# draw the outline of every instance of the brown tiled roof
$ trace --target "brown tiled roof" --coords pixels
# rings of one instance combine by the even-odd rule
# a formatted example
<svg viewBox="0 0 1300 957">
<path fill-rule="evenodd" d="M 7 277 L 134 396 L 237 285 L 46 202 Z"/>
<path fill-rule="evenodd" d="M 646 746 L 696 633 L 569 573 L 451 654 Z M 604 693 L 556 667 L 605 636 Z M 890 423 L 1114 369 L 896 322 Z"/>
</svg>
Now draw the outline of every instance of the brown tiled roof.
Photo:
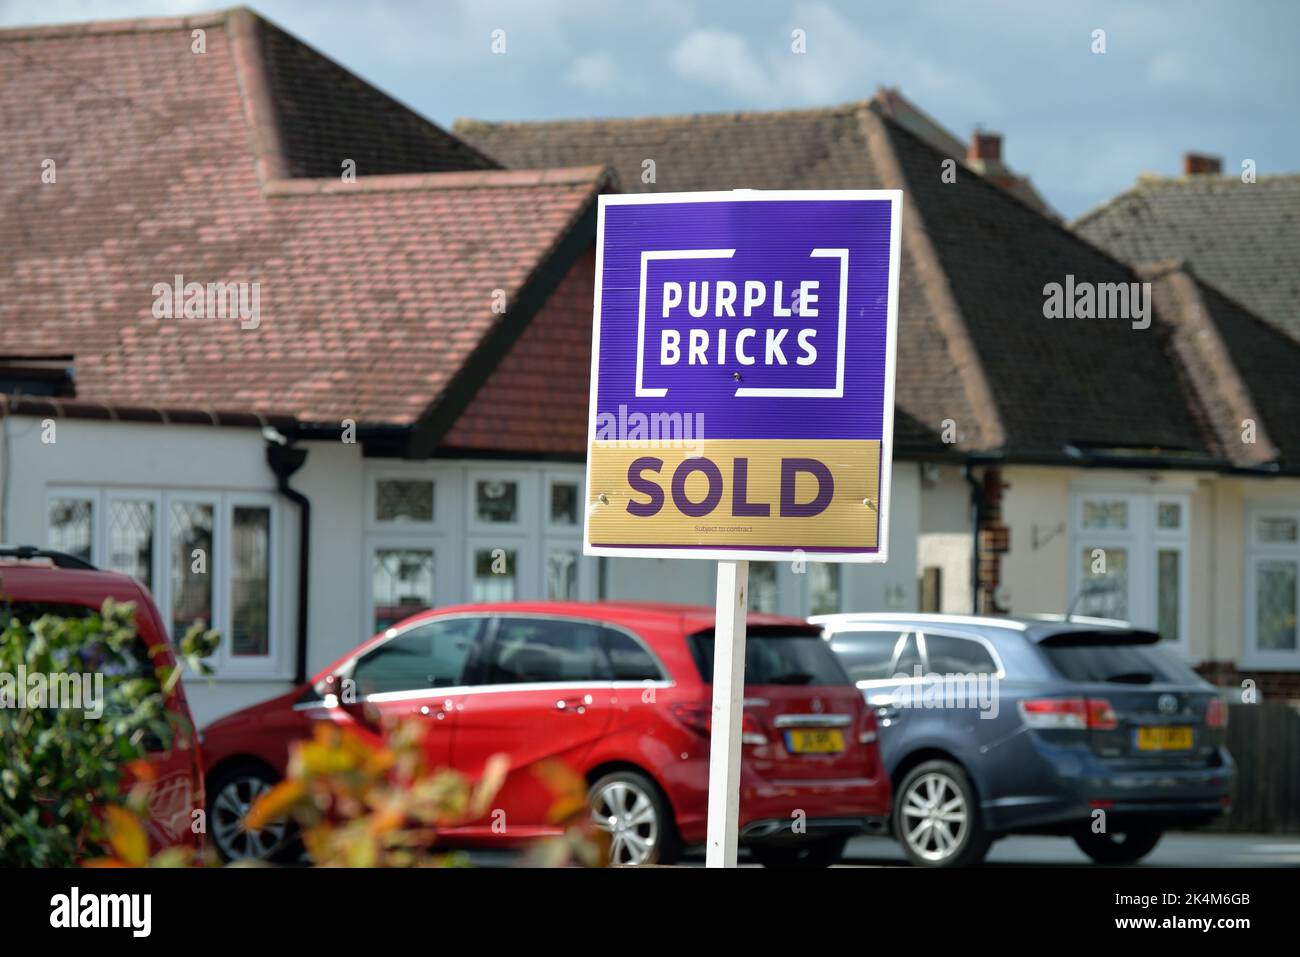
<svg viewBox="0 0 1300 957">
<path fill-rule="evenodd" d="M 1171 331 L 1171 342 L 1185 370 L 1188 387 L 1196 396 L 1218 453 L 1239 468 L 1278 468 L 1289 471 L 1300 469 L 1300 390 L 1295 389 L 1296 370 L 1300 368 L 1300 344 L 1196 276 L 1185 263 L 1157 263 L 1138 268 L 1141 276 L 1152 283 L 1158 312 Z"/>
<path fill-rule="evenodd" d="M 1292 384 L 1300 348 L 1191 273 L 1169 266 L 1135 272 L 968 169 L 948 184 L 938 176 L 946 151 L 865 103 L 823 110 L 547 124 L 460 124 L 480 148 L 465 146 L 245 10 L 186 19 L 1 31 L 0 167 L 20 171 L 0 184 L 0 357 L 76 355 L 76 395 L 19 402 L 70 414 L 250 424 L 260 419 L 332 430 L 349 417 L 374 430 L 401 429 L 407 454 L 454 451 L 573 457 L 585 454 L 595 195 L 613 184 L 607 165 L 634 191 L 753 188 L 901 188 L 905 194 L 895 439 L 904 453 L 937 450 L 945 419 L 955 422 L 961 451 L 1053 462 L 1093 450 L 1117 450 L 1197 464 L 1300 469 L 1300 411 Z M 1156 311 L 1151 329 L 1134 330 L 1126 320 L 1044 319 L 1044 285 L 1067 277 L 1100 283 L 1152 281 Z M 242 330 L 237 320 L 157 319 L 152 288 L 178 274 L 190 281 L 260 282 L 261 326 Z M 208 29 L 206 54 L 190 53 L 190 29 Z M 1256 444 L 1240 442 L 1240 420 L 1258 420 Z M 348 157 L 358 162 L 355 183 L 337 175 Z M 57 182 L 39 180 L 46 158 L 57 162 Z M 504 316 L 492 308 L 497 289 L 506 297 Z"/>
<path fill-rule="evenodd" d="M 1127 262 L 1136 263 L 1175 260 L 1187 263 L 1202 279 L 1300 341 L 1300 175 L 1260 175 L 1255 183 L 1243 183 L 1239 176 L 1201 175 L 1173 178 L 1145 176 L 1131 189 L 1078 218 L 1072 226 L 1087 239 Z"/>
<path fill-rule="evenodd" d="M 568 265 L 552 259 L 577 229 L 591 242 L 594 198 L 608 178 L 599 168 L 507 172 L 245 10 L 188 19 L 0 31 L 4 95 L 0 100 L 0 167 L 14 172 L 0 180 L 0 356 L 75 353 L 77 405 L 289 416 L 308 423 L 409 426 L 430 419 L 455 388 L 468 401 L 462 374 L 486 343 L 502 352 L 521 328 L 515 304 L 535 306 Z M 170 284 L 178 273 L 187 281 L 260 283 L 260 327 L 244 330 L 237 319 L 158 319 L 152 313 L 155 283 Z M 357 182 L 345 184 L 339 175 L 343 158 L 357 159 Z M 191 53 L 191 28 L 206 28 L 206 54 Z M 45 158 L 57 163 L 55 183 L 40 181 Z M 499 288 L 508 307 L 504 317 L 492 309 Z"/>
<path fill-rule="evenodd" d="M 455 133 L 509 167 L 524 168 L 573 165 L 572 157 L 582 156 L 616 169 L 623 192 L 670 192 L 725 188 L 792 189 L 808 187 L 850 188 L 861 183 L 861 138 L 858 119 L 863 103 L 832 108 L 725 114 L 707 114 L 619 119 L 492 123 L 461 119 L 454 124 Z"/>
<path fill-rule="evenodd" d="M 648 192 L 744 188 L 858 188 L 899 185 L 874 167 L 878 161 L 888 161 L 888 155 L 869 148 L 866 130 L 879 127 L 882 121 L 861 104 L 827 109 L 616 120 L 499 124 L 458 121 L 455 129 L 489 155 L 520 165 L 568 164 L 577 156 L 613 167 L 623 191 Z M 998 431 L 975 401 L 981 393 L 969 384 L 981 371 L 963 356 L 954 356 L 942 301 L 935 301 L 933 272 L 905 252 L 901 272 L 896 434 L 900 446 L 938 447 L 943 420 L 953 418 L 958 424 L 962 448 L 996 447 Z M 643 180 L 644 160 L 654 160 L 654 183 Z"/>
<path fill-rule="evenodd" d="M 897 88 L 880 88 L 870 101 L 871 108 L 888 117 L 945 155 L 965 162 L 970 167 L 1036 210 L 1052 218 L 1059 218 L 1035 188 L 1027 176 L 1018 175 L 1000 160 L 993 162 L 970 158 L 966 145 L 907 98 Z"/>
<path fill-rule="evenodd" d="M 1045 318 L 1045 285 L 1074 276 L 1076 282 L 1129 283 L 1138 280 L 1128 268 L 978 177 L 960 175 L 955 183 L 944 183 L 937 173 L 942 155 L 906 131 L 893 129 L 890 136 L 924 229 L 952 291 L 978 361 L 989 382 L 1006 437 L 1005 450 L 1016 457 L 1052 459 L 1066 446 L 1158 449 L 1166 452 L 1204 454 L 1209 451 L 1178 380 L 1176 363 L 1168 351 L 1160 324 L 1136 330 L 1124 319 Z"/>
</svg>

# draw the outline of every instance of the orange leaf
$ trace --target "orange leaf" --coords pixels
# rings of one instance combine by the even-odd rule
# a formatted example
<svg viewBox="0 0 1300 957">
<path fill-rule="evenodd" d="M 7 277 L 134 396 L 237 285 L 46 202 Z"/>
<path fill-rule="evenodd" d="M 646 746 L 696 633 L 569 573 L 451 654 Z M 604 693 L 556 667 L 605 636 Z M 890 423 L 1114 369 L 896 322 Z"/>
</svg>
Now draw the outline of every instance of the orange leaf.
<svg viewBox="0 0 1300 957">
<path fill-rule="evenodd" d="M 505 781 L 509 768 L 509 759 L 504 753 L 495 753 L 488 758 L 470 801 L 470 818 L 477 818 L 483 814 Z"/>
<path fill-rule="evenodd" d="M 116 805 L 109 805 L 107 809 L 107 814 L 110 843 L 113 849 L 126 866 L 143 867 L 148 863 L 148 839 L 139 818 L 126 809 Z"/>
<path fill-rule="evenodd" d="M 131 761 L 127 765 L 127 769 L 131 776 L 138 781 L 145 782 L 151 782 L 155 780 L 157 776 L 157 768 L 152 762 L 146 759 L 139 759 Z"/>
<path fill-rule="evenodd" d="M 259 830 L 268 824 L 286 816 L 291 808 L 305 795 L 303 784 L 295 780 L 285 780 L 259 796 L 245 816 L 244 823 L 245 827 L 251 830 Z"/>
<path fill-rule="evenodd" d="M 378 836 L 387 833 L 401 826 L 406 821 L 406 815 L 401 807 L 396 805 L 380 809 L 370 816 L 369 829 L 370 836 Z"/>
<path fill-rule="evenodd" d="M 570 794 L 557 799 L 548 810 L 548 817 L 551 823 L 559 824 L 584 819 L 590 815 L 590 805 L 585 797 L 575 797 Z"/>
</svg>

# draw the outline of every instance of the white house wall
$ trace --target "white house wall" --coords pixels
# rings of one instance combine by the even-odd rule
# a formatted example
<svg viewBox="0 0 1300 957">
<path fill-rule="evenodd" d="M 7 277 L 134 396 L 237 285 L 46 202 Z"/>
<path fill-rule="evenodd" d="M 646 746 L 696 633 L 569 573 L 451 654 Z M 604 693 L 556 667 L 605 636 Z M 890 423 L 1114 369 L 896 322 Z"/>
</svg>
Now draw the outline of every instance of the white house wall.
<svg viewBox="0 0 1300 957">
<path fill-rule="evenodd" d="M 919 574 L 932 567 L 940 570 L 940 612 L 953 614 L 969 614 L 972 610 L 972 562 L 974 545 L 971 510 L 971 489 L 959 467 L 925 464 L 918 467 L 920 507 L 917 562 Z"/>
<path fill-rule="evenodd" d="M 1003 500 L 1003 519 L 1011 528 L 1011 549 L 1000 561 L 1008 608 L 1015 614 L 1062 613 L 1077 591 L 1071 579 L 1071 550 L 1078 541 L 1072 512 L 1077 494 L 1111 491 L 1150 496 L 1185 496 L 1189 507 L 1187 539 L 1185 655 L 1193 662 L 1227 661 L 1268 670 L 1271 664 L 1253 660 L 1248 645 L 1250 598 L 1247 574 L 1251 515 L 1262 508 L 1300 513 L 1300 480 L 1286 477 L 1232 476 L 1200 472 L 1011 467 L 1002 470 L 1008 487 Z M 1292 663 L 1273 661 L 1272 670 L 1300 669 L 1299 654 Z"/>
</svg>

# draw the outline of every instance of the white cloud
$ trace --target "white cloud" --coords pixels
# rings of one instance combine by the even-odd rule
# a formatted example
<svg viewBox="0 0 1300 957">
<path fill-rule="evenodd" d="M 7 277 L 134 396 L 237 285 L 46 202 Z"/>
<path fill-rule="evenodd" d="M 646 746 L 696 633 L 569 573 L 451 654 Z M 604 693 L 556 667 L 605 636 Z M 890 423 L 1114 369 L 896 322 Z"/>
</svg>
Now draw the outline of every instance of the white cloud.
<svg viewBox="0 0 1300 957">
<path fill-rule="evenodd" d="M 769 73 L 759 64 L 745 39 L 737 34 L 709 27 L 692 31 L 678 43 L 671 56 L 672 66 L 680 77 L 710 86 L 721 86 L 749 100 L 761 100 L 769 93 L 771 80 Z"/>
<path fill-rule="evenodd" d="M 793 6 L 787 19 L 749 37 L 715 27 L 698 27 L 680 39 L 669 59 L 678 77 L 711 90 L 734 94 L 754 108 L 790 105 L 825 105 L 870 97 L 877 86 L 900 84 L 905 93 L 916 100 L 959 97 L 968 108 L 997 102 L 977 79 L 954 71 L 927 48 L 911 48 L 892 39 L 887 31 L 877 33 L 855 25 L 829 4 L 815 0 Z M 793 29 L 804 30 L 807 53 L 792 52 Z"/>
<path fill-rule="evenodd" d="M 611 54 L 601 52 L 583 55 L 576 58 L 565 78 L 569 83 L 581 89 L 602 94 L 611 94 L 617 90 L 619 78 L 619 68 Z"/>
</svg>

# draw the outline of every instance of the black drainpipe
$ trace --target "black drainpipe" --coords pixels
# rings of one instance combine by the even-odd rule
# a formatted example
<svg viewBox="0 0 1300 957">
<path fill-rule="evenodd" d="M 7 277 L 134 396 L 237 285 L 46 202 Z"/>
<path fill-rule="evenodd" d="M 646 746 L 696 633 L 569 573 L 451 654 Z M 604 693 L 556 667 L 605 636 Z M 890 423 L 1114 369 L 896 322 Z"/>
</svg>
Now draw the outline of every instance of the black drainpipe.
<svg viewBox="0 0 1300 957">
<path fill-rule="evenodd" d="M 973 526 L 971 587 L 972 591 L 972 615 L 980 615 L 980 571 L 979 567 L 980 553 L 980 527 L 983 514 L 983 489 L 973 473 L 970 463 L 963 466 L 963 474 L 971 489 L 972 522 Z"/>
<path fill-rule="evenodd" d="M 305 448 L 288 445 L 282 436 L 267 437 L 266 453 L 268 465 L 276 476 L 278 491 L 298 505 L 300 514 L 297 611 L 297 633 L 294 684 L 303 684 L 307 678 L 310 547 L 311 502 L 304 494 L 289 485 L 289 479 L 304 463 L 308 453 Z"/>
</svg>

